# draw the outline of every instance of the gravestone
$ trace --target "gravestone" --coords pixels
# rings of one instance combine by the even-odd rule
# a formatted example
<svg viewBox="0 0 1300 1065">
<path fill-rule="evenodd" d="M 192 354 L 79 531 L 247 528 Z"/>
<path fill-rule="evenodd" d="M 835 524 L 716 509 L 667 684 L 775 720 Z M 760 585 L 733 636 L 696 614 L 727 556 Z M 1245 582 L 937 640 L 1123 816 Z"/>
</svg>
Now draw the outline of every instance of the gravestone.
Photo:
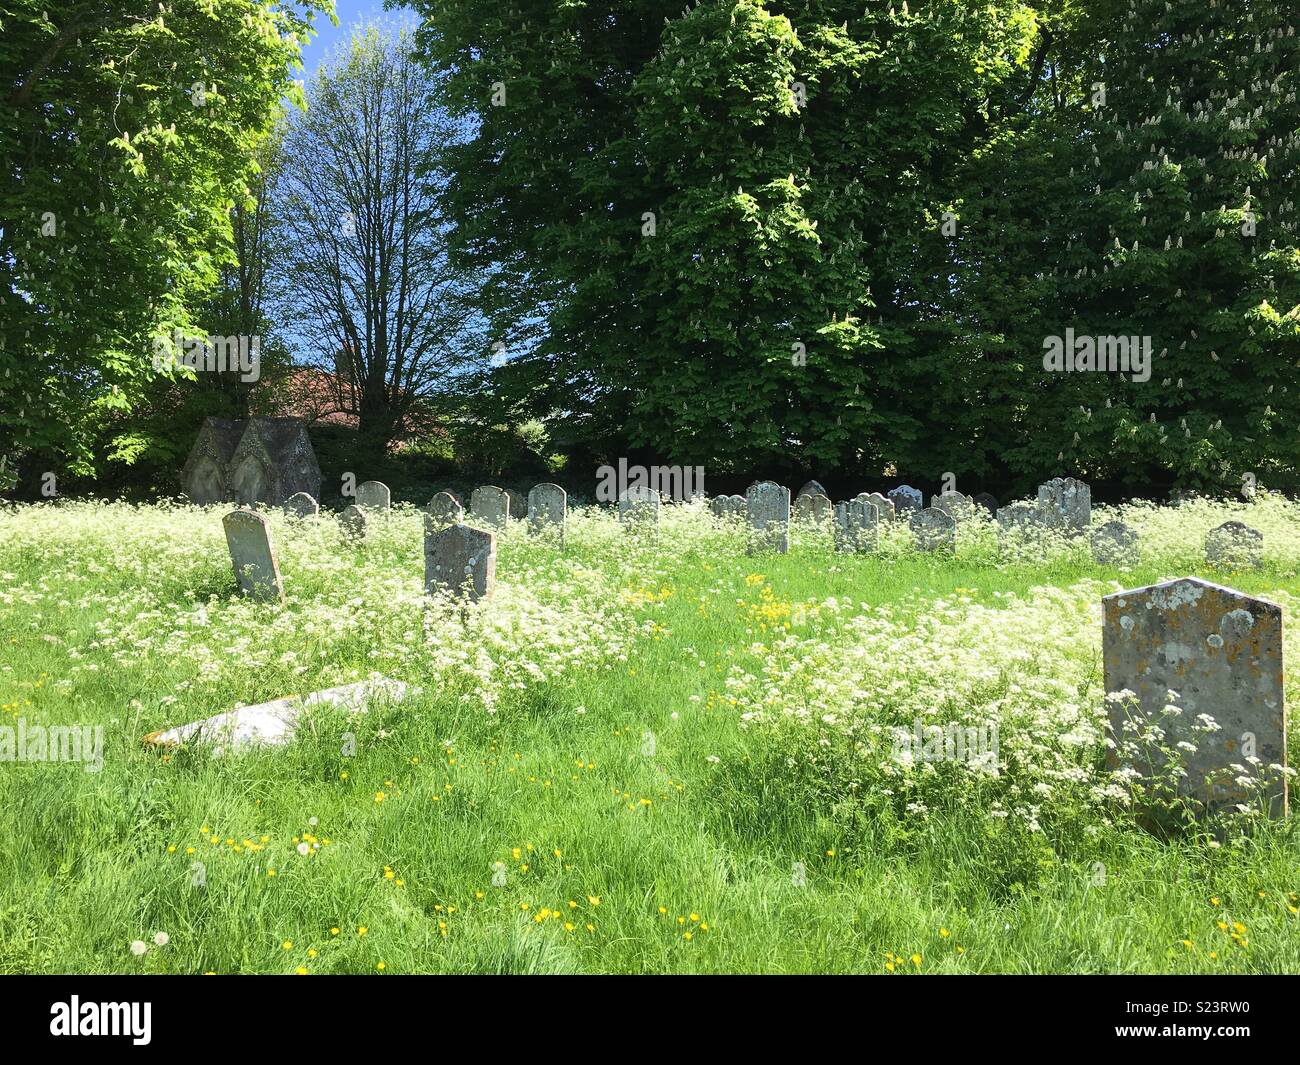
<svg viewBox="0 0 1300 1065">
<path fill-rule="evenodd" d="M 991 494 L 986 492 L 982 492 L 973 497 L 973 502 L 985 510 L 989 518 L 994 518 L 999 508 L 999 501 Z"/>
<path fill-rule="evenodd" d="M 366 513 L 363 507 L 353 504 L 345 508 L 341 513 L 339 519 L 341 530 L 346 538 L 355 543 L 364 543 L 366 539 L 368 522 Z"/>
<path fill-rule="evenodd" d="M 369 480 L 357 486 L 355 494 L 355 503 L 369 511 L 385 511 L 391 508 L 391 492 L 388 486 L 381 481 Z"/>
<path fill-rule="evenodd" d="M 506 489 L 505 492 L 510 501 L 510 506 L 509 517 L 519 519 L 526 517 L 528 510 L 528 503 L 527 498 L 517 491 L 513 489 Z"/>
<path fill-rule="evenodd" d="M 1205 538 L 1205 558 L 1208 565 L 1242 568 L 1254 568 L 1259 566 L 1262 556 L 1263 537 L 1262 533 L 1238 521 L 1228 521 L 1209 531 Z"/>
<path fill-rule="evenodd" d="M 877 492 L 859 494 L 857 499 L 873 503 L 877 508 L 880 521 L 892 521 L 896 516 L 896 510 L 894 502 L 886 496 Z"/>
<path fill-rule="evenodd" d="M 259 601 L 284 603 L 284 593 L 276 555 L 271 541 L 269 524 L 265 516 L 246 510 L 236 510 L 223 517 L 223 526 L 237 582 L 241 593 Z"/>
<path fill-rule="evenodd" d="M 435 529 L 441 529 L 451 525 L 462 524 L 464 516 L 464 510 L 458 500 L 449 492 L 443 491 L 436 494 L 425 509 L 428 520 Z"/>
<path fill-rule="evenodd" d="M 886 494 L 894 506 L 896 515 L 900 518 L 905 517 L 909 511 L 915 512 L 924 509 L 923 496 L 920 491 L 908 485 L 901 485 L 891 490 Z"/>
<path fill-rule="evenodd" d="M 312 496 L 304 492 L 299 492 L 289 497 L 282 506 L 287 515 L 302 519 L 318 516 L 319 510 L 319 504 Z"/>
<path fill-rule="evenodd" d="M 445 592 L 474 601 L 486 599 L 492 594 L 495 584 L 496 551 L 494 534 L 461 523 L 439 530 L 431 525 L 432 517 L 426 514 L 424 547 L 425 559 L 425 585 L 428 595 Z"/>
<path fill-rule="evenodd" d="M 746 497 L 738 494 L 733 494 L 727 497 L 729 504 L 729 513 L 733 516 L 743 519 L 747 517 L 748 510 Z"/>
<path fill-rule="evenodd" d="M 729 497 L 725 496 L 712 497 L 709 504 L 712 515 L 716 518 L 724 518 L 729 512 Z"/>
<path fill-rule="evenodd" d="M 976 507 L 973 501 L 967 496 L 957 491 L 949 491 L 932 497 L 931 507 L 947 514 L 956 522 L 969 520 L 975 516 Z"/>
<path fill-rule="evenodd" d="M 832 505 L 828 497 L 817 494 L 802 495 L 795 501 L 794 514 L 798 521 L 808 523 L 819 523 L 827 521 L 831 517 Z"/>
<path fill-rule="evenodd" d="M 507 493 L 497 486 L 480 486 L 471 493 L 470 514 L 484 523 L 497 528 L 504 528 L 511 513 L 511 502 Z"/>
<path fill-rule="evenodd" d="M 797 493 L 796 500 L 809 496 L 820 496 L 829 500 L 828 494 L 825 488 L 816 480 L 809 480 Z"/>
<path fill-rule="evenodd" d="M 835 548 L 837 552 L 872 552 L 876 549 L 879 517 L 879 511 L 875 504 L 861 499 L 834 504 L 834 526 Z"/>
<path fill-rule="evenodd" d="M 1091 521 L 1091 498 L 1090 487 L 1084 482 L 1069 478 L 1055 478 L 1038 487 L 1038 519 L 1045 528 L 1070 532 L 1076 532 L 1088 527 Z"/>
<path fill-rule="evenodd" d="M 917 550 L 926 552 L 945 551 L 952 552 L 955 548 L 956 521 L 944 511 L 931 508 L 927 508 L 909 514 L 909 524 Z"/>
<path fill-rule="evenodd" d="M 563 539 L 567 512 L 567 493 L 560 486 L 550 483 L 544 483 L 533 486 L 528 495 L 527 508 L 529 528 L 532 533 L 541 533 L 549 531 Z"/>
<path fill-rule="evenodd" d="M 1117 746 L 1107 754 L 1111 767 L 1131 766 L 1143 774 L 1162 767 L 1161 755 L 1144 746 L 1131 747 L 1136 732 L 1147 720 L 1165 732 L 1161 744 L 1174 752 L 1186 774 L 1179 782 L 1179 792 L 1212 803 L 1247 799 L 1236 777 L 1256 773 L 1248 760 L 1254 755 L 1264 764 L 1286 764 L 1286 715 L 1283 686 L 1282 612 L 1280 606 L 1192 576 L 1103 597 L 1103 662 L 1106 693 L 1129 691 L 1134 699 L 1108 699 L 1111 732 Z M 1267 794 L 1272 814 L 1285 814 L 1289 794 L 1285 776 L 1269 774 Z M 1213 718 L 1219 730 L 1206 733 L 1197 729 L 1203 714 Z M 1167 712 L 1170 691 L 1176 693 L 1177 715 Z M 1179 747 L 1180 742 L 1195 745 L 1195 753 Z"/>
<path fill-rule="evenodd" d="M 620 495 L 618 501 L 619 521 L 629 531 L 657 526 L 659 519 L 661 500 L 660 494 L 657 489 L 640 484 L 626 488 Z"/>
<path fill-rule="evenodd" d="M 756 484 L 748 490 L 746 500 L 750 529 L 749 552 L 764 551 L 788 552 L 790 540 L 789 533 L 791 509 L 790 489 L 765 480 Z"/>
<path fill-rule="evenodd" d="M 1091 548 L 1094 561 L 1105 565 L 1134 565 L 1138 560 L 1138 536 L 1135 530 L 1122 521 L 1112 520 L 1092 530 L 1091 537 Z"/>
<path fill-rule="evenodd" d="M 320 495 L 321 474 L 303 419 L 291 417 L 255 417 L 245 420 L 206 418 L 180 474 L 180 482 L 191 502 L 200 505 L 225 502 L 279 506 L 294 493 L 305 492 L 318 499 Z"/>
<path fill-rule="evenodd" d="M 998 510 L 996 517 L 1000 534 L 1018 530 L 1025 534 L 1038 524 L 1039 511 L 1036 505 L 1025 501 L 1016 501 Z"/>
</svg>

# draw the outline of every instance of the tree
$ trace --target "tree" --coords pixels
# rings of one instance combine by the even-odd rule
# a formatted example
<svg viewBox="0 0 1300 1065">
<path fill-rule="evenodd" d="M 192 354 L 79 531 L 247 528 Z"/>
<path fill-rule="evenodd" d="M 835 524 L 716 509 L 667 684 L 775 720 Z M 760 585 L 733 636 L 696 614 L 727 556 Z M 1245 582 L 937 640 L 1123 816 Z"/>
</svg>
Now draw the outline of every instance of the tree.
<svg viewBox="0 0 1300 1065">
<path fill-rule="evenodd" d="M 289 99 L 301 99 L 291 73 L 317 13 L 331 10 L 330 0 L 211 0 L 202 4 L 122 0 L 6 0 L 0 11 L 0 213 L 0 451 L 37 449 L 83 473 L 93 469 L 95 436 L 112 416 L 131 411 L 165 369 L 155 368 L 154 340 L 195 330 L 194 309 L 214 285 L 231 241 L 231 206 L 247 200 L 257 150 Z M 128 460 L 138 445 L 127 434 L 116 451 Z"/>
<path fill-rule="evenodd" d="M 309 347 L 308 358 L 336 374 L 338 409 L 358 415 L 362 452 L 373 461 L 401 434 L 417 407 L 468 388 L 489 354 L 466 276 L 451 266 L 446 253 L 447 225 L 437 212 L 434 192 L 447 148 L 462 132 L 438 102 L 439 87 L 413 59 L 411 32 L 371 25 L 355 33 L 348 48 L 320 71 L 308 88 L 309 109 L 289 127 L 280 206 L 288 247 L 281 287 L 289 316 Z"/>
</svg>

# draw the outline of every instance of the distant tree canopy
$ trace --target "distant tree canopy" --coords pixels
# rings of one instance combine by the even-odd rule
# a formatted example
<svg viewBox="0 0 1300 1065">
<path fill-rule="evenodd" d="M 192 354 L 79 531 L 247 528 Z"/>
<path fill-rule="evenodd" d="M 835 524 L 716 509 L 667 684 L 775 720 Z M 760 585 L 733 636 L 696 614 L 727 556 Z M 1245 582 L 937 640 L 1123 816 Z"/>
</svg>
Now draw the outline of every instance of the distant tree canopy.
<svg viewBox="0 0 1300 1065">
<path fill-rule="evenodd" d="M 1149 484 L 1225 485 L 1245 470 L 1290 477 L 1300 465 L 1300 268 L 1294 199 L 1300 150 L 1300 52 L 1294 4 L 1280 0 L 955 0 L 945 3 L 707 0 L 683 11 L 679 0 L 555 4 L 550 0 L 412 0 L 423 16 L 420 50 L 478 132 L 452 151 L 442 200 L 461 266 L 483 280 L 479 299 L 499 342 L 517 356 L 500 380 L 592 448 L 637 448 L 716 471 L 797 468 L 938 478 L 943 471 L 1020 486 L 1054 472 Z M 1113 355 L 1123 337 L 1152 338 L 1150 373 L 1045 370 L 1044 351 L 1078 337 Z"/>
<path fill-rule="evenodd" d="M 332 10 L 331 0 L 174 0 L 0 0 L 0 305 L 0 455 L 40 451 L 61 468 L 87 472 L 102 451 L 129 460 L 149 445 L 128 419 L 161 376 L 153 358 L 155 340 L 182 332 L 210 332 L 197 313 L 217 290 L 221 273 L 236 260 L 232 226 L 251 209 L 258 150 L 290 98 L 302 101 L 293 70 L 317 12 Z M 246 324 L 257 320 L 256 308 L 246 301 L 238 317 Z"/>
</svg>

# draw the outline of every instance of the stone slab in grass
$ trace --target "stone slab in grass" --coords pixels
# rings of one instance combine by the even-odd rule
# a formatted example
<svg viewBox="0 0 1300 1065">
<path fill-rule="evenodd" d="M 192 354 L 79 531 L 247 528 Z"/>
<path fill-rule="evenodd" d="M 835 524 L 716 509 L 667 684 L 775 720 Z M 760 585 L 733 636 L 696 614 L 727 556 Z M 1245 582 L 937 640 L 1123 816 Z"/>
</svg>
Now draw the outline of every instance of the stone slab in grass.
<svg viewBox="0 0 1300 1065">
<path fill-rule="evenodd" d="M 1175 752 L 1184 771 L 1178 791 L 1210 804 L 1249 801 L 1251 791 L 1238 781 L 1258 774 L 1252 757 L 1264 765 L 1286 765 L 1286 713 L 1283 685 L 1282 611 L 1280 606 L 1192 576 L 1103 597 L 1103 665 L 1111 732 L 1117 746 L 1108 752 L 1112 766 L 1131 766 L 1144 776 L 1168 763 L 1147 745 L 1133 741 L 1150 723 L 1164 731 L 1164 746 Z M 1270 814 L 1285 814 L 1289 796 L 1285 774 L 1269 773 L 1263 780 Z M 1200 715 L 1208 715 L 1218 725 L 1217 731 L 1199 732 Z M 1178 713 L 1167 712 L 1170 705 L 1180 708 Z M 1126 690 L 1132 697 L 1115 697 Z M 1169 692 L 1178 693 L 1171 705 Z M 1194 745 L 1193 752 L 1178 744 Z"/>
<path fill-rule="evenodd" d="M 168 747 L 191 743 L 212 744 L 224 750 L 239 750 L 254 746 L 282 746 L 291 741 L 305 712 L 322 705 L 339 706 L 352 713 L 365 713 L 374 700 L 383 699 L 396 702 L 406 698 L 414 689 L 402 682 L 380 677 L 343 686 L 318 691 L 302 696 L 294 695 L 221 713 L 205 719 L 147 735 L 142 739 L 146 745 Z"/>
</svg>

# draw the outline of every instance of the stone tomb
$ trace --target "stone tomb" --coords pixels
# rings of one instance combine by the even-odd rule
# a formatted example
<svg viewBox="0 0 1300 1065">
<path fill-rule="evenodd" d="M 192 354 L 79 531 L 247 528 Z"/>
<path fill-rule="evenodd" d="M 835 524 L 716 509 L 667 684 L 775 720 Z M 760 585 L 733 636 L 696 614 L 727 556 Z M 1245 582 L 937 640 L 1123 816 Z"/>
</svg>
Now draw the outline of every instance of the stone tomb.
<svg viewBox="0 0 1300 1065">
<path fill-rule="evenodd" d="M 290 417 L 255 417 L 243 421 L 210 417 L 205 419 L 180 475 L 180 482 L 191 503 L 203 505 L 225 502 L 279 506 L 295 493 L 304 492 L 319 500 L 321 483 L 320 469 L 302 419 Z"/>
<path fill-rule="evenodd" d="M 1117 746 L 1107 755 L 1112 766 L 1132 766 L 1146 776 L 1154 752 L 1134 739 L 1147 719 L 1165 731 L 1163 746 L 1175 750 L 1186 774 L 1179 782 L 1180 792 L 1211 803 L 1247 801 L 1249 794 L 1235 779 L 1259 772 L 1248 761 L 1253 755 L 1264 765 L 1286 765 L 1286 713 L 1283 689 L 1282 610 L 1277 605 L 1198 578 L 1188 577 L 1103 597 L 1103 667 L 1106 693 L 1132 692 L 1133 698 L 1107 700 L 1111 731 Z M 1266 771 L 1264 781 L 1271 814 L 1285 814 L 1289 789 L 1284 775 Z M 1204 733 L 1198 726 L 1198 716 L 1211 716 L 1219 730 Z M 1166 713 L 1170 691 L 1177 693 L 1178 714 Z M 1195 745 L 1195 752 L 1179 749 L 1180 742 Z"/>
<path fill-rule="evenodd" d="M 750 526 L 749 553 L 764 551 L 788 552 L 790 544 L 790 527 L 791 505 L 789 489 L 769 481 L 764 481 L 751 486 L 747 493 L 747 512 Z"/>
<path fill-rule="evenodd" d="M 241 593 L 259 601 L 284 603 L 284 593 L 276 555 L 271 541 L 269 523 L 264 516 L 248 510 L 238 510 L 228 513 L 223 519 L 223 526 L 234 571 Z"/>
<path fill-rule="evenodd" d="M 440 529 L 433 526 L 431 515 L 426 514 L 424 543 L 426 592 L 431 595 L 445 592 L 474 602 L 491 597 L 495 584 L 496 548 L 494 534 L 461 523 Z"/>
<path fill-rule="evenodd" d="M 933 496 L 931 504 L 932 509 L 940 510 L 947 514 L 956 522 L 973 519 L 976 515 L 976 505 L 972 499 L 962 493 L 954 491 L 949 491 Z"/>
<path fill-rule="evenodd" d="M 511 502 L 507 493 L 497 486 L 481 486 L 472 491 L 470 505 L 470 514 L 481 522 L 496 528 L 504 528 L 511 514 Z"/>
</svg>

